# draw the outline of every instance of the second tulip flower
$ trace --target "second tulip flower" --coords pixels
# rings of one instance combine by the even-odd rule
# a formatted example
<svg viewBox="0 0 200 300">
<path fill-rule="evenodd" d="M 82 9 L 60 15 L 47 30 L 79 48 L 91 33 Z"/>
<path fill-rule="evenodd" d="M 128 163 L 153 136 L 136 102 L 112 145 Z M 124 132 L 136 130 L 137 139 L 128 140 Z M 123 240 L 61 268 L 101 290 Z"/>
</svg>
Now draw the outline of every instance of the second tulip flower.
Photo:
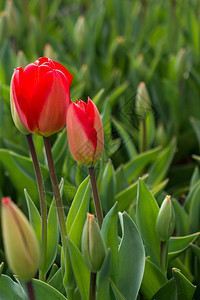
<svg viewBox="0 0 200 300">
<path fill-rule="evenodd" d="M 99 159 L 102 154 L 104 147 L 104 138 L 103 127 L 100 115 L 96 106 L 89 97 L 88 100 L 87 105 L 84 101 L 80 100 L 75 103 L 71 102 L 67 112 L 67 117 L 66 124 L 68 137 L 69 147 L 72 154 L 75 160 L 89 167 L 94 165 L 97 160 Z"/>
</svg>

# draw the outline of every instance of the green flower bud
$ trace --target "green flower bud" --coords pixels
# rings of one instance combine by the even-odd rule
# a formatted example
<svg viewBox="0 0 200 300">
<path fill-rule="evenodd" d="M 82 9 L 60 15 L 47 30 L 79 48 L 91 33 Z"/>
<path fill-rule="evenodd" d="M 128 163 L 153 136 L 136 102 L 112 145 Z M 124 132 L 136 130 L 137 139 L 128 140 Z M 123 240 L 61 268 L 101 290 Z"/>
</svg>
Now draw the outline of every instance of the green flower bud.
<svg viewBox="0 0 200 300">
<path fill-rule="evenodd" d="M 106 250 L 99 226 L 95 220 L 94 215 L 87 213 L 87 218 L 86 222 L 84 226 L 82 237 L 82 251 L 85 262 L 91 272 L 95 272 L 99 271 L 103 263 L 104 259 L 106 255 Z"/>
<path fill-rule="evenodd" d="M 171 200 L 171 196 L 166 196 L 160 208 L 157 219 L 156 226 L 156 230 L 159 237 L 161 241 L 167 241 L 172 234 L 174 230 L 175 224 L 175 215 L 173 207 Z"/>
<path fill-rule="evenodd" d="M 85 44 L 87 37 L 87 29 L 86 24 L 85 17 L 81 15 L 78 19 L 75 25 L 74 30 L 74 37 L 76 41 L 79 46 L 83 46 Z"/>
<path fill-rule="evenodd" d="M 145 117 L 151 110 L 151 102 L 150 97 L 146 88 L 146 86 L 144 82 L 141 82 L 138 87 L 137 91 L 136 100 L 136 112 L 139 117 L 145 118 Z"/>
<path fill-rule="evenodd" d="M 17 54 L 16 67 L 20 67 L 19 66 L 23 68 L 25 68 L 27 66 L 28 62 L 26 57 L 23 51 L 21 50 L 19 50 Z"/>
<path fill-rule="evenodd" d="M 6 12 L 4 11 L 3 10 L 0 14 L 0 44 L 1 44 L 7 39 L 8 35 L 8 31 L 9 27 L 8 29 L 9 25 L 8 27 L 8 21 L 6 17 Z"/>
<path fill-rule="evenodd" d="M 22 280 L 26 282 L 27 281 L 34 277 L 37 271 L 39 263 L 39 247 L 37 239 L 35 233 L 29 223 L 26 217 L 16 205 L 12 202 L 10 198 L 6 197 L 2 199 L 2 212 L 1 210 L 2 218 L 2 229 L 5 252 L 7 259 L 9 265 L 12 271 Z"/>
<path fill-rule="evenodd" d="M 56 60 L 58 56 L 56 52 L 55 52 L 50 44 L 45 44 L 44 51 L 44 57 L 47 57 L 53 60 Z"/>
<path fill-rule="evenodd" d="M 175 62 L 174 69 L 175 67 L 175 73 L 177 77 L 179 80 L 183 77 L 184 73 L 186 70 L 186 50 L 183 48 L 181 48 L 178 53 L 176 57 Z"/>
<path fill-rule="evenodd" d="M 5 10 L 9 26 L 10 32 L 12 34 L 16 34 L 16 30 L 17 30 L 19 24 L 19 20 L 16 8 L 14 2 L 11 0 L 7 0 L 6 3 Z"/>
</svg>

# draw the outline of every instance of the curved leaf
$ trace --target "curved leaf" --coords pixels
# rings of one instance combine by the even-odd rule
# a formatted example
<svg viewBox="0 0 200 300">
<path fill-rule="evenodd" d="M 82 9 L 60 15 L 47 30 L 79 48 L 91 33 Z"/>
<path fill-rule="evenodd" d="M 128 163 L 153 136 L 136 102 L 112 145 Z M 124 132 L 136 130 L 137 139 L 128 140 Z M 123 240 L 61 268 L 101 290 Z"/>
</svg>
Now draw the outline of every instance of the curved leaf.
<svg viewBox="0 0 200 300">
<path fill-rule="evenodd" d="M 140 235 L 134 223 L 129 216 L 125 213 L 119 213 L 120 220 L 122 229 L 122 238 L 121 243 L 119 249 L 119 274 L 117 284 L 117 286 L 126 298 L 128 300 L 132 300 L 136 299 L 139 290 L 143 275 L 145 263 L 145 253 L 143 243 Z"/>
</svg>

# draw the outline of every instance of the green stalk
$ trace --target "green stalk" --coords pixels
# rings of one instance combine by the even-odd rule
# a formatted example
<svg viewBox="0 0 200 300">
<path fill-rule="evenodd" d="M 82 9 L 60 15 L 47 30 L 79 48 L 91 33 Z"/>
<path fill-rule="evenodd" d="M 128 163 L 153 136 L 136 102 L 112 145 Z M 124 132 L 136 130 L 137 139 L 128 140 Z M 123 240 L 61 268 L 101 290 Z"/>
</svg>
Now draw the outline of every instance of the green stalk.
<svg viewBox="0 0 200 300">
<path fill-rule="evenodd" d="M 88 168 L 89 170 L 90 178 L 93 194 L 94 204 L 98 222 L 100 229 L 101 229 L 103 221 L 103 214 L 100 200 L 97 185 L 95 173 L 94 168 L 93 166 Z M 97 274 L 92 272 L 90 272 L 90 287 L 89 300 L 95 300 L 96 296 L 96 278 Z"/>
<path fill-rule="evenodd" d="M 46 276 L 45 265 L 47 249 L 47 208 L 45 190 L 44 183 L 40 166 L 35 147 L 33 142 L 32 135 L 33 134 L 28 134 L 30 135 L 26 135 L 27 140 L 32 159 L 34 167 L 37 183 L 39 195 L 40 202 L 41 218 L 42 233 L 41 248 L 41 260 L 39 274 L 39 278 L 44 281 L 46 280 Z"/>
<path fill-rule="evenodd" d="M 95 273 L 91 272 L 90 275 L 90 289 L 89 300 L 95 300 L 96 296 L 96 277 L 97 273 Z"/>
<path fill-rule="evenodd" d="M 26 283 L 27 291 L 29 300 L 36 300 L 36 299 L 33 287 L 32 281 L 30 281 Z"/>
<path fill-rule="evenodd" d="M 160 255 L 160 263 L 162 271 L 166 274 L 167 270 L 168 262 L 168 253 L 169 239 L 166 241 L 161 242 Z"/>
<path fill-rule="evenodd" d="M 62 245 L 63 243 L 64 252 L 65 254 L 66 244 L 66 236 L 67 234 L 65 220 L 65 215 L 62 200 L 59 188 L 57 177 L 54 164 L 51 148 L 50 140 L 49 137 L 43 137 L 44 141 L 46 155 L 48 164 L 51 181 L 54 194 L 58 217 L 61 235 Z"/>
<path fill-rule="evenodd" d="M 145 117 L 143 117 L 141 123 L 142 121 L 142 144 L 141 151 L 144 152 L 145 152 L 146 148 L 146 121 Z"/>
<path fill-rule="evenodd" d="M 93 193 L 93 197 L 95 206 L 95 209 L 99 226 L 100 228 L 101 229 L 103 221 L 103 214 L 102 209 L 98 192 L 96 180 L 94 169 L 93 165 L 92 167 L 89 167 L 89 171 L 91 184 Z"/>
</svg>

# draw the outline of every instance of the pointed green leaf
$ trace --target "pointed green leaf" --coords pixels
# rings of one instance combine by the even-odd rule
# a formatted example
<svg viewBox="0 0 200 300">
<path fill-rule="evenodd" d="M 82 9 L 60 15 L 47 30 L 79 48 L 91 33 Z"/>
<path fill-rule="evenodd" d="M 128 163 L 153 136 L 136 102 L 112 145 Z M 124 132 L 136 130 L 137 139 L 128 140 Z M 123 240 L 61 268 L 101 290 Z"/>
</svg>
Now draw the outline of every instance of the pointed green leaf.
<svg viewBox="0 0 200 300">
<path fill-rule="evenodd" d="M 179 269 L 173 268 L 172 270 L 173 274 L 177 289 L 177 300 L 191 300 L 195 291 L 196 287 L 182 274 L 181 273 Z"/>
<path fill-rule="evenodd" d="M 137 295 L 139 291 L 143 275 L 145 262 L 145 253 L 143 243 L 140 235 L 134 223 L 129 216 L 125 213 L 119 213 L 120 220 L 122 229 L 122 238 L 121 243 L 119 247 L 119 274 L 118 279 L 117 286 L 126 298 L 127 300 L 131 300 L 136 299 Z"/>
<path fill-rule="evenodd" d="M 3 261 L 0 265 L 0 276 L 2 274 L 4 267 L 4 263 Z"/>
<path fill-rule="evenodd" d="M 198 245 L 192 244 L 190 245 L 193 252 L 196 256 L 199 262 L 200 262 L 200 247 L 196 246 Z"/>
<path fill-rule="evenodd" d="M 41 246 L 41 217 L 38 210 L 35 205 L 33 201 L 26 190 L 25 188 L 24 192 L 27 204 L 29 216 L 29 220 L 36 234 L 38 241 L 40 244 Z"/>
<path fill-rule="evenodd" d="M 147 258 L 145 260 L 145 268 L 142 282 L 141 287 L 141 291 L 145 298 L 150 300 L 153 296 L 167 281 L 165 274 L 162 272 L 160 268 L 159 268 L 154 264 Z"/>
<path fill-rule="evenodd" d="M 138 155 L 134 157 L 134 159 L 124 165 L 124 169 L 125 175 L 128 181 L 128 183 L 131 183 L 133 179 L 140 175 L 140 173 L 144 168 L 148 164 L 153 160 L 160 151 L 161 147 L 157 147 L 157 148 L 148 151 Z"/>
<path fill-rule="evenodd" d="M 32 193 L 32 198 L 34 199 L 38 199 L 37 187 L 34 170 L 32 161 L 31 159 L 15 153 L 11 151 L 3 149 L 0 149 L 0 160 L 7 170 L 11 179 L 13 184 L 19 192 L 23 191 L 24 189 L 25 188 Z M 45 180 L 49 175 L 48 170 L 42 166 L 41 167 L 42 171 Z"/>
<path fill-rule="evenodd" d="M 200 222 L 199 209 L 200 211 L 200 200 L 199 202 L 200 194 L 200 185 L 198 185 L 193 194 L 191 198 L 189 214 L 189 233 L 193 233 L 198 231 L 199 230 Z"/>
<path fill-rule="evenodd" d="M 33 279 L 33 286 L 36 298 L 37 299 L 41 299 L 50 300 L 54 299 L 59 300 L 66 300 L 68 299 L 64 296 L 57 290 L 55 288 L 44 282 L 39 280 Z"/>
<path fill-rule="evenodd" d="M 175 282 L 174 278 L 172 278 L 164 285 L 161 288 L 152 298 L 152 300 L 178 300 L 177 297 L 177 291 Z"/>
<path fill-rule="evenodd" d="M 172 200 L 172 201 L 175 213 L 176 219 L 175 217 L 176 227 L 175 225 L 176 231 L 178 236 L 183 236 L 187 234 L 188 232 L 188 216 L 184 208 L 177 200 L 173 199 Z"/>
<path fill-rule="evenodd" d="M 133 202 L 134 201 L 136 202 L 137 191 L 138 187 L 138 181 L 133 183 L 116 195 L 115 200 L 117 203 L 118 201 L 118 207 L 119 211 L 123 212 L 125 210 L 129 208 L 129 207 Z M 149 176 L 147 174 L 143 176 L 142 178 L 144 181 L 146 177 L 148 177 Z"/>
<path fill-rule="evenodd" d="M 70 254 L 70 257 L 73 270 L 75 278 L 81 294 L 82 298 L 83 299 L 88 300 L 89 298 L 89 289 L 90 277 L 90 273 L 84 261 L 83 257 L 81 253 L 74 243 L 68 238 L 67 239 L 67 243 Z"/>
<path fill-rule="evenodd" d="M 53 287 L 57 290 L 62 294 L 65 294 L 65 289 L 63 284 L 63 280 L 61 268 L 60 267 L 57 271 L 48 282 L 49 285 Z"/>
<path fill-rule="evenodd" d="M 110 284 L 116 300 L 126 300 L 126 299 L 119 290 L 111 278 L 110 279 Z"/>
<path fill-rule="evenodd" d="M 53 199 L 49 210 L 47 224 L 47 246 L 46 265 L 45 263 L 46 268 L 46 272 L 47 272 L 53 263 L 56 257 L 58 247 L 59 239 L 59 233 L 58 220 L 56 207 L 55 203 L 55 199 Z"/>
<path fill-rule="evenodd" d="M 67 218 L 66 227 L 67 225 L 67 231 L 69 234 L 69 232 L 74 221 L 78 212 L 83 198 L 89 181 L 89 175 L 82 183 L 79 187 L 74 198 L 69 211 Z"/>
<path fill-rule="evenodd" d="M 111 208 L 114 204 L 114 200 L 116 191 L 116 184 L 115 171 L 113 166 L 111 160 L 109 160 L 105 168 L 101 181 L 99 192 L 101 201 L 103 208 L 103 210 L 107 213 Z"/>
<path fill-rule="evenodd" d="M 75 211 L 77 212 L 75 217 L 74 218 L 69 231 L 67 231 L 69 237 L 78 248 L 81 249 L 81 243 L 82 233 L 86 218 L 86 214 L 89 210 L 89 204 L 91 192 L 91 188 L 89 180 L 89 178 L 86 178 L 80 186 L 73 201 L 67 217 L 67 224 L 71 224 L 70 223 L 71 221 L 69 218 L 72 218 L 74 210 Z M 77 204 L 79 204 L 79 207 L 77 207 Z M 68 219 L 69 219 L 69 223 L 68 223 Z"/>
<path fill-rule="evenodd" d="M 155 199 L 144 183 L 140 178 L 138 182 L 138 187 L 137 204 L 136 209 L 137 223 L 140 229 L 141 234 L 144 241 L 145 248 L 147 253 L 151 258 L 152 262 L 158 266 L 160 265 L 160 241 L 157 235 L 156 230 L 156 222 L 159 209 L 158 205 Z"/>
<path fill-rule="evenodd" d="M 199 232 L 191 235 L 189 235 L 182 237 L 171 237 L 169 240 L 169 252 L 168 256 L 169 260 L 172 260 L 178 256 L 186 250 L 190 245 L 192 243 L 197 239 L 200 234 Z"/>
<path fill-rule="evenodd" d="M 164 149 L 161 152 L 158 157 L 156 161 L 150 168 L 148 172 L 149 176 L 147 180 L 147 184 L 152 185 L 158 184 L 159 183 L 164 179 L 169 168 L 175 153 L 176 145 L 176 141 L 174 138 L 169 145 Z"/>
<path fill-rule="evenodd" d="M 109 282 L 110 268 L 111 254 L 110 250 L 109 250 L 105 258 L 102 266 L 101 269 L 98 274 L 98 282 L 97 286 L 98 286 L 97 292 L 97 296 L 96 299 L 99 300 L 105 299 L 109 299 L 110 292 L 109 287 Z"/>
<path fill-rule="evenodd" d="M 101 231 L 107 249 L 110 248 L 111 250 L 111 267 L 110 274 L 111 278 L 115 281 L 118 275 L 118 263 L 119 265 L 118 258 L 118 207 L 116 203 L 107 214 L 104 219 L 103 222 Z"/>
<path fill-rule="evenodd" d="M 14 298 L 16 300 L 26 300 L 25 295 L 22 290 L 19 284 L 18 284 L 12 280 L 9 276 L 2 274 L 0 277 L 0 296 L 2 300 L 13 299 L 13 295 L 15 295 Z"/>
</svg>

